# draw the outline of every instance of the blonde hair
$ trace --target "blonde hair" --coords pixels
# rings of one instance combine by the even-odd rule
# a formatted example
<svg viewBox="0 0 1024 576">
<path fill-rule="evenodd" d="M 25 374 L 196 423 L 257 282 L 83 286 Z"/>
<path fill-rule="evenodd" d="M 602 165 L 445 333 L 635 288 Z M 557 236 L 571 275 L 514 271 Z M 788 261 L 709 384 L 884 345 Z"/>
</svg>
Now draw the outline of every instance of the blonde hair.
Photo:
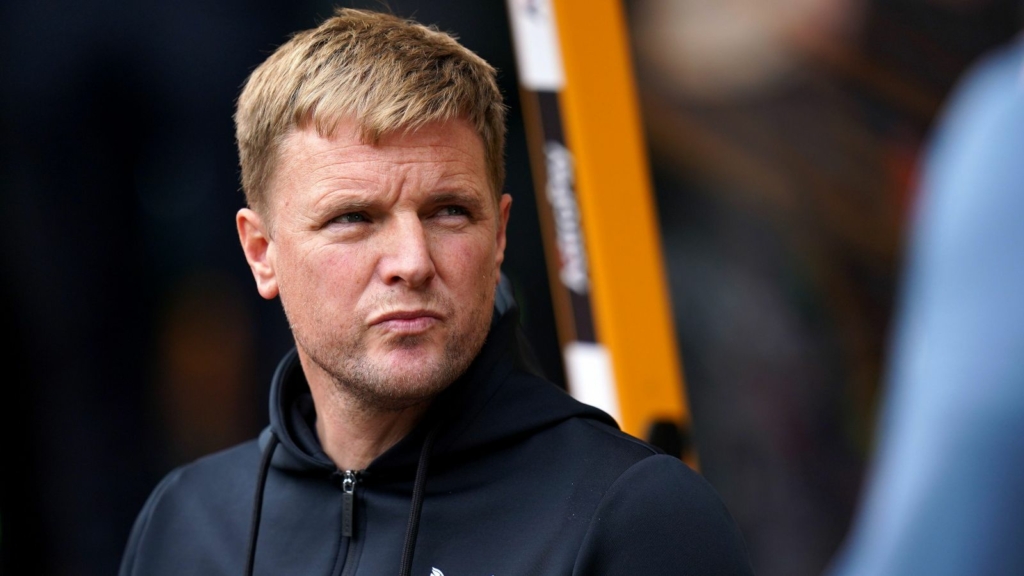
<svg viewBox="0 0 1024 576">
<path fill-rule="evenodd" d="M 501 194 L 504 182 L 505 106 L 496 81 L 496 71 L 487 62 L 457 42 L 453 36 L 424 25 L 389 14 L 355 9 L 341 8 L 315 28 L 296 33 L 250 74 L 239 96 L 234 116 L 243 190 L 250 208 L 266 214 L 268 189 L 284 138 L 294 130 L 314 127 L 321 137 L 330 137 L 344 118 L 352 118 L 359 124 L 364 142 L 375 144 L 384 136 L 397 131 L 412 130 L 431 122 L 466 119 L 483 141 L 488 176 L 497 198 Z"/>
</svg>

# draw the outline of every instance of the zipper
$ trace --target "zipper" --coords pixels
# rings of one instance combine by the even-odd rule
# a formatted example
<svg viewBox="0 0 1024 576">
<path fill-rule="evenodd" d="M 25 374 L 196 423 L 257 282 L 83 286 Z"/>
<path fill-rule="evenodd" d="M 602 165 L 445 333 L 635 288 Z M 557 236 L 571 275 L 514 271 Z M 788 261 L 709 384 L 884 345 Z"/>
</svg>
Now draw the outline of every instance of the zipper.
<svg viewBox="0 0 1024 576">
<path fill-rule="evenodd" d="M 357 549 L 354 542 L 355 526 L 355 519 L 354 514 L 356 501 L 355 496 L 356 489 L 360 481 L 360 472 L 352 470 L 335 471 L 335 478 L 340 478 L 340 486 L 342 490 L 343 507 L 342 514 L 342 537 L 339 548 L 339 560 L 333 572 L 334 576 L 351 575 L 355 573 L 358 559 L 352 557 Z"/>
<path fill-rule="evenodd" d="M 342 535 L 347 538 L 352 538 L 354 534 L 354 521 L 355 491 L 358 480 L 358 473 L 351 470 L 346 470 L 343 474 L 342 484 L 343 502 Z"/>
</svg>

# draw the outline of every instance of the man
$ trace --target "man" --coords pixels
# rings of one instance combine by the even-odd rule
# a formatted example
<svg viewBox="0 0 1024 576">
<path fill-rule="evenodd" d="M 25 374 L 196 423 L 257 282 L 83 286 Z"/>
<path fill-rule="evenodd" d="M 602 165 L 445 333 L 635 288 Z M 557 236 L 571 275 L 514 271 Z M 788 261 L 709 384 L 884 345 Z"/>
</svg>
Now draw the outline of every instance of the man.
<svg viewBox="0 0 1024 576">
<path fill-rule="evenodd" d="M 174 470 L 159 484 L 138 517 L 122 562 L 121 576 L 176 574 L 404 574 L 427 575 L 600 574 L 751 574 L 742 538 L 711 486 L 678 460 L 620 432 L 609 416 L 577 401 L 530 371 L 519 353 L 515 303 L 496 303 L 511 198 L 503 193 L 504 107 L 492 67 L 443 33 L 390 15 L 343 8 L 317 28 L 296 34 L 253 72 L 240 95 L 235 120 L 247 206 L 236 217 L 241 244 L 262 297 L 281 300 L 297 345 L 281 362 L 271 388 L 270 425 L 260 438 Z"/>
</svg>

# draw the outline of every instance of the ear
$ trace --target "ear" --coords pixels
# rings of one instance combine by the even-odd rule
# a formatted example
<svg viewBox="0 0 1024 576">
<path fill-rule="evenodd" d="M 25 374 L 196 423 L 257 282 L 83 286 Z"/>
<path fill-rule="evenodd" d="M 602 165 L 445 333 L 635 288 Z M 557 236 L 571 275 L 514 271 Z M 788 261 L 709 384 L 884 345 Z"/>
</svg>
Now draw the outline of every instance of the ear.
<svg viewBox="0 0 1024 576">
<path fill-rule="evenodd" d="M 512 201 L 512 197 L 506 193 L 501 196 L 498 209 L 498 223 L 496 237 L 496 258 L 495 262 L 496 270 L 496 282 L 500 282 L 500 276 L 499 272 L 504 259 L 504 253 L 506 245 L 506 234 L 507 226 L 510 214 L 510 208 Z"/>
<path fill-rule="evenodd" d="M 267 231 L 265 224 L 258 213 L 248 208 L 242 208 L 236 215 L 236 223 L 241 245 L 254 277 L 259 292 L 262 297 L 269 300 L 275 298 L 278 294 L 278 288 L 273 259 L 274 244 Z"/>
</svg>

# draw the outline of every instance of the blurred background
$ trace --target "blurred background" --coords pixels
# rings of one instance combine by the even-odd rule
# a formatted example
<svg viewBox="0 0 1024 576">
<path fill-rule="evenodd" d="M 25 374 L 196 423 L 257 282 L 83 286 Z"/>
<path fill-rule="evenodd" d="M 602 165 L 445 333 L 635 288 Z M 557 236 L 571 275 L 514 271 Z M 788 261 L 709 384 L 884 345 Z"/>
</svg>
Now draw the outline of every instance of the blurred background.
<svg viewBox="0 0 1024 576">
<path fill-rule="evenodd" d="M 0 489 L 0 569 L 4 575 L 85 576 L 115 574 L 133 518 L 156 483 L 173 466 L 255 435 L 265 422 L 270 373 L 291 342 L 279 303 L 260 300 L 239 246 L 232 218 L 242 204 L 231 118 L 235 96 L 248 73 L 293 31 L 314 26 L 337 5 L 379 8 L 385 3 L 247 0 L 50 1 L 0 3 L 0 194 L 4 365 L 2 485 Z M 1016 36 L 1023 20 L 1020 1 L 999 0 L 626 0 L 628 18 L 676 325 L 703 475 L 718 489 L 744 534 L 759 576 L 799 576 L 821 574 L 849 527 L 874 439 L 872 433 L 920 155 L 943 104 L 962 73 L 983 54 Z M 391 10 L 451 32 L 495 66 L 511 107 L 507 191 L 515 196 L 505 268 L 523 308 L 523 323 L 551 380 L 564 385 L 526 148 L 506 6 L 501 0 L 389 0 Z"/>
</svg>

